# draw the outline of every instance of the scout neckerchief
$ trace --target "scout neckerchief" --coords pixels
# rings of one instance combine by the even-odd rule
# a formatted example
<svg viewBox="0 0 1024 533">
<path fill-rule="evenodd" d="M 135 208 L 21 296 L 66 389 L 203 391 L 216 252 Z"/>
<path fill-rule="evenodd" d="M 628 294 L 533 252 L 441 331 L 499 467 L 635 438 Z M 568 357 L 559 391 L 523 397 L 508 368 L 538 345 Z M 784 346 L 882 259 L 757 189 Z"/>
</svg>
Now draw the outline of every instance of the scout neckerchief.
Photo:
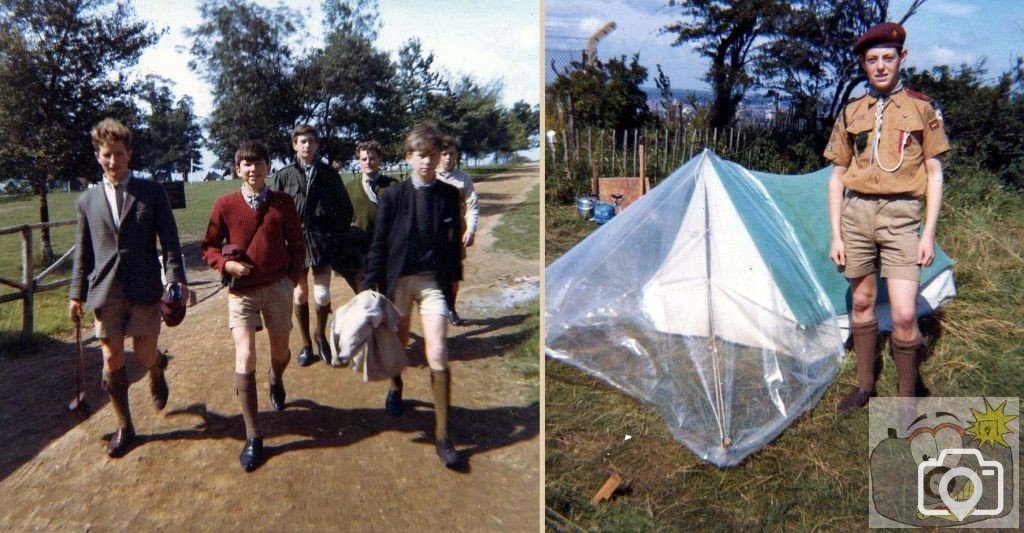
<svg viewBox="0 0 1024 533">
<path fill-rule="evenodd" d="M 904 158 L 905 152 L 904 148 L 910 137 L 910 133 L 906 131 L 899 131 L 898 145 L 897 150 L 901 157 L 894 168 L 889 168 L 885 167 L 880 160 L 879 153 L 879 145 L 882 134 L 884 108 L 891 100 L 891 96 L 899 92 L 903 87 L 901 79 L 894 88 L 886 94 L 876 90 L 874 88 L 870 89 L 869 94 L 877 99 L 875 117 L 875 136 L 872 148 L 872 159 L 882 171 L 893 173 L 897 171 L 902 165 Z"/>
</svg>

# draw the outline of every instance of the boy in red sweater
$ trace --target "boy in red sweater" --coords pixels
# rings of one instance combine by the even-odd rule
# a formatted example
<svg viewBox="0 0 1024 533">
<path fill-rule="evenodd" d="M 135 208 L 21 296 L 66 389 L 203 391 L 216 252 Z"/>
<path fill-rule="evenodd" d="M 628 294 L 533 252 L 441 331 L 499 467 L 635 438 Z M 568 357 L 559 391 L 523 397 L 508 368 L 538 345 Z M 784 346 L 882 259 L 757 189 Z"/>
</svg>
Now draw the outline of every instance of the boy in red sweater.
<svg viewBox="0 0 1024 533">
<path fill-rule="evenodd" d="M 222 196 L 214 202 L 202 248 L 204 261 L 230 279 L 228 298 L 229 325 L 235 345 L 235 382 L 246 430 L 246 442 L 239 459 L 247 473 L 257 468 L 263 460 L 263 442 L 257 422 L 257 398 L 255 378 L 255 333 L 265 326 L 269 334 L 271 362 L 269 377 L 271 403 L 276 411 L 284 408 L 286 395 L 282 377 L 290 358 L 288 344 L 291 327 L 291 297 L 293 289 L 304 271 L 305 248 L 301 226 L 293 200 L 287 194 L 273 192 L 265 184 L 270 164 L 267 148 L 256 141 L 246 141 L 235 153 L 236 172 L 243 181 L 241 191 Z"/>
</svg>

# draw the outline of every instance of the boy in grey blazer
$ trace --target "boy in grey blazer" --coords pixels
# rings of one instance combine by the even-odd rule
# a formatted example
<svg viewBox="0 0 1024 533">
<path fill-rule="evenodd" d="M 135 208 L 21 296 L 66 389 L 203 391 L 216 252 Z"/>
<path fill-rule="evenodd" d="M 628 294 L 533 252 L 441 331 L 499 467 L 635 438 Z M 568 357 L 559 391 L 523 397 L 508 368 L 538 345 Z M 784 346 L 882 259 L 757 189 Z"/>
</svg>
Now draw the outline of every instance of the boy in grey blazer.
<svg viewBox="0 0 1024 533">
<path fill-rule="evenodd" d="M 140 364 L 148 369 L 154 408 L 163 410 L 170 392 L 163 374 L 167 363 L 166 357 L 158 355 L 157 344 L 160 327 L 159 301 L 164 291 L 156 243 L 159 238 L 165 260 L 162 266 L 168 283 L 181 283 L 184 294 L 188 294 L 177 228 L 166 193 L 159 183 L 133 178 L 128 166 L 132 154 L 130 130 L 118 121 L 108 118 L 95 125 L 91 133 L 93 146 L 104 175 L 100 185 L 83 193 L 77 201 L 77 227 L 74 263 L 69 291 L 69 317 L 79 322 L 85 309 L 94 309 L 96 335 L 101 345 L 103 356 L 103 389 L 108 393 L 119 422 L 119 428 L 108 442 L 107 453 L 112 457 L 119 457 L 128 451 L 135 437 L 128 401 L 128 379 L 125 367 L 125 337 L 132 336 L 134 352 Z"/>
</svg>

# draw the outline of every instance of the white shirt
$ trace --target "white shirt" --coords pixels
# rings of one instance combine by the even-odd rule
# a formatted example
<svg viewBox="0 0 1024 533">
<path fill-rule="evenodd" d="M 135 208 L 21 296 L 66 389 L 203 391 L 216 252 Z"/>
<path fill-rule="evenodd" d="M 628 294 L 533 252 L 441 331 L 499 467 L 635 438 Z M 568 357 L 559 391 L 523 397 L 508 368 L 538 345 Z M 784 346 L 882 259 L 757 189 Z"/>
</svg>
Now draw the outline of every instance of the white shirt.
<svg viewBox="0 0 1024 533">
<path fill-rule="evenodd" d="M 104 176 L 103 183 L 104 191 L 114 222 L 116 228 L 119 228 L 120 222 L 120 215 L 117 204 L 115 184 L 105 177 Z M 128 172 L 122 179 L 120 183 L 125 194 L 127 185 L 131 178 L 131 172 Z M 121 200 L 126 201 L 126 197 Z"/>
<path fill-rule="evenodd" d="M 436 178 L 441 181 L 459 189 L 461 198 L 464 203 L 462 210 L 466 228 L 465 231 L 467 236 L 474 235 L 478 225 L 479 214 L 478 197 L 471 177 L 461 170 L 456 168 L 449 172 L 437 171 Z"/>
</svg>

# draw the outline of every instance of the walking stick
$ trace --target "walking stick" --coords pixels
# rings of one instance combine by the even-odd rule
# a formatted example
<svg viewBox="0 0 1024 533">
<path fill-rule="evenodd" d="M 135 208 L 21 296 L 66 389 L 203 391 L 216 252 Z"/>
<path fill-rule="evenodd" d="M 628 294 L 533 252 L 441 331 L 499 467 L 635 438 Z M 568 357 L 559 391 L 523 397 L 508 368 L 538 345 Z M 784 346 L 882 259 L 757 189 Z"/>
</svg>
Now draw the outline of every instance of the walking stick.
<svg viewBox="0 0 1024 533">
<path fill-rule="evenodd" d="M 86 387 L 85 380 L 85 356 L 81 333 L 81 317 L 74 317 L 76 338 L 76 343 L 78 355 L 78 360 L 76 382 L 76 393 L 74 398 L 68 405 L 69 411 L 78 414 L 88 414 L 90 410 L 85 398 L 85 391 Z"/>
</svg>

